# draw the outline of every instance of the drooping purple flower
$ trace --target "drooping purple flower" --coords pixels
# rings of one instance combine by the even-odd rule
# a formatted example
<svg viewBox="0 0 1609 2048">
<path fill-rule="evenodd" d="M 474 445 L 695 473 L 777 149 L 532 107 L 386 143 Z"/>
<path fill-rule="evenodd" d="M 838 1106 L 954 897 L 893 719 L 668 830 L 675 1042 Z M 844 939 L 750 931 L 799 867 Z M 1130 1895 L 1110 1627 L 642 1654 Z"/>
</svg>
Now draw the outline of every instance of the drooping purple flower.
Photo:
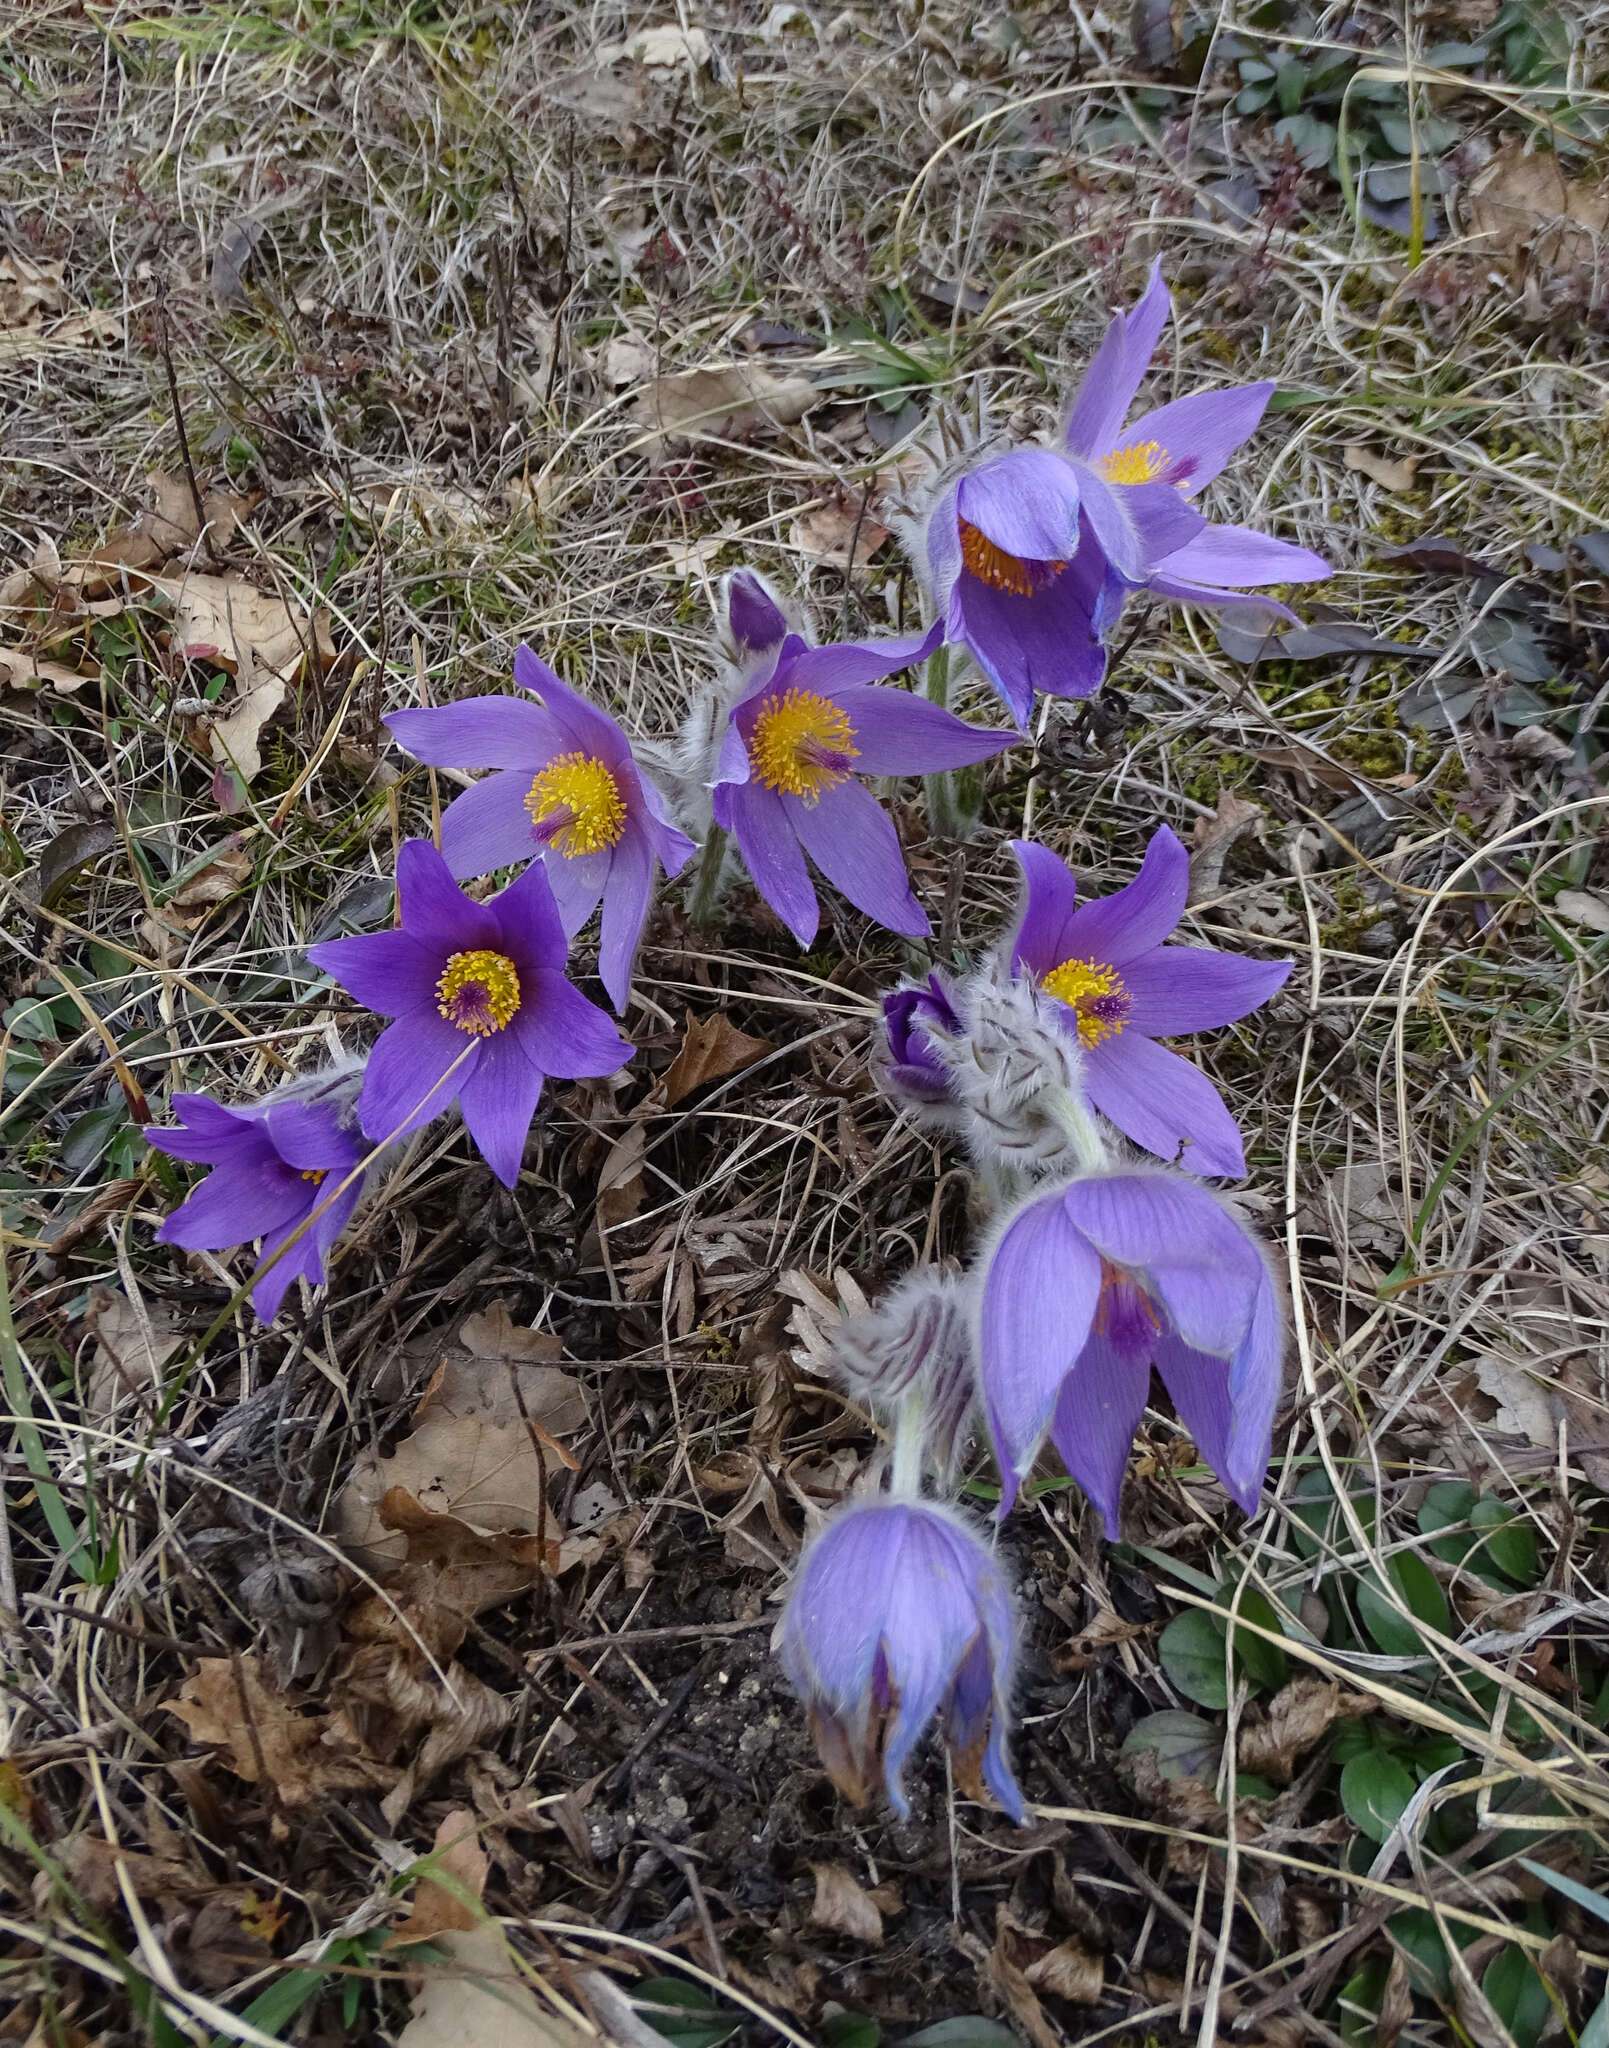
<svg viewBox="0 0 1609 2048">
<path fill-rule="evenodd" d="M 1171 489 L 1192 500 L 1254 433 L 1277 386 L 1271 381 L 1190 393 L 1124 424 L 1171 311 L 1171 297 L 1157 265 L 1144 295 L 1132 308 L 1115 316 L 1071 406 L 1064 445 L 1086 477 L 1093 472 L 1114 488 Z M 1332 573 L 1330 563 L 1311 551 L 1241 525 L 1202 525 L 1171 548 L 1154 549 L 1140 575 L 1112 556 L 1113 566 L 1125 583 L 1180 602 L 1254 604 L 1289 619 L 1296 615 L 1278 601 L 1254 591 L 1254 586 L 1325 579 Z"/>
<path fill-rule="evenodd" d="M 958 1035 L 964 1028 L 942 976 L 933 970 L 924 984 L 904 984 L 883 997 L 883 1031 L 886 1054 L 879 1067 L 880 1077 L 894 1094 L 926 1107 L 947 1104 L 955 1098 L 950 1069 L 938 1051 L 929 1025 L 945 1036 Z"/>
<path fill-rule="evenodd" d="M 515 654 L 515 679 L 532 697 L 489 696 L 440 707 L 395 712 L 384 721 L 398 741 L 419 759 L 433 765 L 494 771 L 454 800 L 441 819 L 441 848 L 452 875 L 462 880 L 537 858 L 544 860 L 567 938 L 577 935 L 602 900 L 599 973 L 618 1012 L 626 1008 L 633 960 L 650 900 L 655 859 L 674 877 L 695 851 L 693 842 L 672 823 L 662 792 L 638 768 L 627 735 L 612 717 L 565 685 L 530 649 L 522 645 Z"/>
<path fill-rule="evenodd" d="M 919 936 L 932 929 L 910 886 L 897 832 L 859 776 L 922 775 L 982 761 L 1013 742 L 1014 734 L 970 726 L 926 698 L 873 683 L 932 654 L 943 634 L 937 624 L 923 637 L 812 646 L 791 632 L 778 643 L 733 704 L 720 749 L 713 791 L 714 821 L 733 834 L 755 884 L 803 947 L 812 943 L 820 912 L 805 856 L 858 908 L 892 931 Z"/>
<path fill-rule="evenodd" d="M 146 1129 L 146 1142 L 173 1158 L 205 1164 L 213 1169 L 159 1227 L 158 1241 L 191 1249 L 221 1250 L 261 1238 L 260 1277 L 252 1289 L 253 1306 L 264 1323 L 272 1320 L 293 1280 L 303 1276 L 315 1287 L 325 1280 L 325 1261 L 364 1191 L 361 1175 L 342 1191 L 342 1184 L 367 1151 L 351 1117 L 343 1121 L 340 1096 L 333 1092 L 312 1099 L 284 1093 L 232 1109 L 203 1094 L 181 1093 L 172 1097 L 172 1111 L 183 1120 L 179 1129 Z M 311 1226 L 275 1264 L 275 1253 L 311 1218 Z M 356 1089 L 356 1071 L 345 1093 L 348 1111 Z"/>
<path fill-rule="evenodd" d="M 1264 1258 L 1255 1240 L 1209 1191 L 1179 1176 L 1152 1169 L 1078 1178 L 1026 1201 L 1007 1223 L 986 1263 L 980 1310 L 979 1351 L 983 1400 L 1003 1480 L 1002 1514 L 1009 1509 L 1048 1431 L 1069 1472 L 1103 1515 L 1108 1537 L 1117 1540 L 1122 1477 L 1155 1365 L 1199 1450 L 1244 1512 L 1254 1514 L 1268 1464 L 1283 1342 L 1280 1313 Z"/>
<path fill-rule="evenodd" d="M 448 1109 L 455 1098 L 470 1135 L 498 1178 L 511 1188 L 517 1183 L 524 1145 L 545 1079 L 609 1075 L 633 1055 L 607 1016 L 578 992 L 565 976 L 566 939 L 544 865 L 536 862 L 489 903 L 474 903 L 455 883 L 441 854 L 425 839 L 405 842 L 397 859 L 400 929 L 341 938 L 309 949 L 308 956 L 370 1010 L 394 1018 L 370 1052 L 358 1110 L 365 1133 L 384 1141 L 420 1127 Z"/>
<path fill-rule="evenodd" d="M 1190 859 L 1181 841 L 1164 825 L 1152 836 L 1136 880 L 1110 895 L 1078 905 L 1076 878 L 1050 850 L 1026 841 L 1011 842 L 1027 884 L 1018 921 L 1007 942 L 1012 972 L 1031 976 L 1055 1002 L 1053 1014 L 1082 1047 L 1084 1089 L 1094 1107 L 1140 1147 L 1196 1173 L 1240 1178 L 1246 1170 L 1240 1132 L 1214 1087 L 1195 1066 L 1156 1041 L 1228 1024 L 1261 1005 L 1284 984 L 1293 963 L 1256 961 L 1210 948 L 1164 946 L 1186 909 Z"/>
<path fill-rule="evenodd" d="M 1104 636 L 1132 586 L 1144 580 L 1152 563 L 1177 551 L 1206 524 L 1167 484 L 1112 485 L 1097 469 L 1078 467 L 1060 451 L 1036 446 L 999 456 L 966 473 L 937 501 L 926 528 L 927 568 L 948 640 L 966 645 L 1021 726 L 1025 726 L 1036 692 L 1082 698 L 1100 686 L 1106 663 Z"/>
<path fill-rule="evenodd" d="M 909 1818 L 901 1773 L 914 1746 L 938 1714 L 964 1790 L 980 1798 L 984 1784 L 1011 1819 L 1024 1820 L 1025 1807 L 1006 1758 L 1006 1728 L 1015 1658 L 1015 1624 L 1009 1589 L 988 1547 L 961 1517 L 935 1504 L 883 1498 L 850 1504 L 838 1512 L 805 1547 L 775 1639 L 784 1671 L 808 1708 L 821 1761 L 837 1787 L 859 1805 L 881 1784 L 897 1814 Z"/>
</svg>

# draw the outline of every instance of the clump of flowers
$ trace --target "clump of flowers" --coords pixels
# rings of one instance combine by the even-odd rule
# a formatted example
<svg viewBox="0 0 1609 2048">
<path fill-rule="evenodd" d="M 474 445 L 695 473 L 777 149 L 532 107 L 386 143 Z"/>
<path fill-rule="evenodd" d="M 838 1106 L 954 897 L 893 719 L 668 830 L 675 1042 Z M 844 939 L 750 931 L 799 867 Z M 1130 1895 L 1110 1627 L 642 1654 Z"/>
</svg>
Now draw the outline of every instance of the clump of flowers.
<svg viewBox="0 0 1609 2048">
<path fill-rule="evenodd" d="M 157 1149 L 210 1170 L 160 1227 L 162 1242 L 215 1250 L 260 1241 L 250 1292 L 260 1317 L 275 1316 L 293 1279 L 324 1283 L 336 1242 L 395 1144 L 453 1111 L 494 1174 L 514 1189 L 547 1080 L 612 1075 L 634 1054 L 611 1018 L 576 987 L 571 950 L 598 911 L 597 977 L 623 1016 L 657 878 L 689 872 L 688 921 L 715 920 L 731 840 L 757 890 L 803 947 L 821 924 L 815 871 L 870 920 L 914 940 L 932 929 L 875 782 L 972 770 L 1014 744 L 1018 734 L 966 723 L 947 708 L 951 654 L 967 653 L 1023 729 L 1038 695 L 1087 697 L 1104 679 L 1110 629 L 1135 593 L 1196 604 L 1251 601 L 1289 617 L 1267 588 L 1328 576 L 1325 560 L 1268 533 L 1208 521 L 1199 498 L 1261 423 L 1273 385 L 1190 392 L 1129 419 L 1172 308 L 1159 272 L 1134 307 L 1115 314 L 1053 445 L 984 450 L 936 481 L 911 540 L 931 619 L 921 633 L 816 644 L 757 573 L 740 568 L 724 582 L 710 688 L 696 695 L 675 748 L 637 739 L 522 645 L 513 661 L 519 691 L 390 714 L 391 733 L 421 763 L 486 771 L 440 818 L 440 844 L 413 838 L 397 855 L 397 928 L 314 944 L 307 957 L 380 1020 L 367 1055 L 232 1107 L 197 1093 L 173 1097 L 177 1127 L 149 1132 Z M 936 1724 L 962 1789 L 1022 1821 L 1028 1810 L 1007 1757 L 1018 1622 L 996 1543 L 956 1507 L 958 1476 L 975 1450 L 992 1452 L 1006 1517 L 1048 1442 L 1116 1538 L 1128 1457 L 1157 1376 L 1231 1502 L 1254 1515 L 1270 1460 L 1284 1338 L 1268 1258 L 1229 1200 L 1191 1176 L 1240 1177 L 1245 1146 L 1227 1107 L 1200 1069 L 1166 1043 L 1243 1019 L 1282 987 L 1291 965 L 1172 942 L 1187 905 L 1188 854 L 1160 823 L 1132 882 L 1082 901 L 1074 874 L 1047 845 L 1011 841 L 1024 886 L 1012 926 L 971 969 L 917 970 L 883 998 L 877 1074 L 908 1114 L 967 1147 L 988 1222 L 967 1270 L 915 1270 L 832 1335 L 833 1370 L 887 1438 L 887 1457 L 805 1546 L 778 1629 L 777 1650 L 809 1713 L 825 1769 L 858 1802 L 880 1790 L 906 1816 L 905 1766 Z M 927 695 L 889 680 L 928 661 Z M 517 868 L 502 891 L 460 885 Z"/>
</svg>

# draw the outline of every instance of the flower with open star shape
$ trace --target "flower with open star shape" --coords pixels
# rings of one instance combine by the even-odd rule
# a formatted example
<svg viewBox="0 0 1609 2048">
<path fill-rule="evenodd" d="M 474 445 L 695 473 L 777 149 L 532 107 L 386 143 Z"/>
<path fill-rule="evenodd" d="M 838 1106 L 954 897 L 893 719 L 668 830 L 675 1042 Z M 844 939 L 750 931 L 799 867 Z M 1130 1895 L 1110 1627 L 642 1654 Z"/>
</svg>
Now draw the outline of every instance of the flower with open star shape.
<svg viewBox="0 0 1609 2048">
<path fill-rule="evenodd" d="M 970 726 L 928 699 L 874 682 L 928 657 L 942 638 L 937 624 L 924 637 L 814 646 L 780 629 L 775 639 L 740 643 L 760 664 L 731 709 L 712 788 L 715 823 L 732 833 L 757 888 L 804 947 L 811 944 L 819 923 L 819 907 L 805 855 L 856 907 L 889 929 L 913 936 L 932 929 L 910 886 L 897 834 L 880 804 L 857 777 L 868 775 L 923 775 L 975 763 L 1011 744 L 1015 734 Z M 768 630 L 759 614 L 749 630 Z"/>
<path fill-rule="evenodd" d="M 1213 1086 L 1197 1068 L 1156 1041 L 1232 1023 L 1266 1001 L 1284 984 L 1293 963 L 1257 961 L 1205 947 L 1164 946 L 1186 909 L 1190 859 L 1180 840 L 1164 825 L 1151 837 L 1138 877 L 1113 894 L 1078 905 L 1076 877 L 1051 851 L 1032 842 L 1011 842 L 1027 885 L 1017 924 L 1006 943 L 1013 973 L 1030 975 L 1055 1003 L 1054 1016 L 1082 1047 L 1083 1086 L 1093 1106 L 1142 1148 L 1198 1173 L 1239 1178 L 1246 1171 L 1240 1131 Z"/>
<path fill-rule="evenodd" d="M 564 684 L 528 647 L 520 646 L 515 657 L 515 679 L 531 697 L 491 696 L 390 714 L 384 723 L 414 757 L 436 766 L 491 768 L 494 772 L 455 799 L 441 818 L 441 847 L 452 874 L 461 880 L 536 858 L 544 860 L 567 938 L 575 937 L 602 901 L 599 972 L 618 1012 L 627 1006 L 632 963 L 650 901 L 655 859 L 674 877 L 696 849 L 672 822 L 662 793 L 638 768 L 627 736 L 614 719 Z"/>
<path fill-rule="evenodd" d="M 375 1140 L 387 1140 L 422 1126 L 449 1108 L 455 1098 L 470 1135 L 498 1178 L 511 1188 L 517 1183 L 524 1145 L 545 1079 L 602 1076 L 618 1070 L 634 1050 L 602 1011 L 586 1000 L 565 977 L 566 940 L 544 865 L 536 862 L 490 902 L 474 903 L 455 883 L 441 854 L 425 839 L 404 844 L 397 860 L 400 929 L 341 938 L 309 949 L 309 960 L 335 977 L 364 1007 L 394 1019 L 370 1052 L 358 1108 L 364 1131 Z"/>
</svg>

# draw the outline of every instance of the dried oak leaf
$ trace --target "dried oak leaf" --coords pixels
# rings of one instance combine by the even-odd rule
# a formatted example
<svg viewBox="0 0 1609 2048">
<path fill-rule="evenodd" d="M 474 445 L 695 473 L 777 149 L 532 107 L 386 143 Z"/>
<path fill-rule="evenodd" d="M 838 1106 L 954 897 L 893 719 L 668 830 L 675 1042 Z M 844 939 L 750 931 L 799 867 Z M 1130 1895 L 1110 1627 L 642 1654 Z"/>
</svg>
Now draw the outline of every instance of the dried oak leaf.
<svg viewBox="0 0 1609 2048">
<path fill-rule="evenodd" d="M 110 1414 L 123 1396 L 132 1393 L 153 1396 L 161 1393 L 163 1368 L 188 1340 L 163 1307 L 142 1302 L 137 1305 L 122 1290 L 98 1283 L 90 1289 L 85 1310 L 85 1323 L 96 1344 L 84 1395 L 86 1408 L 97 1420 Z"/>
<path fill-rule="evenodd" d="M 1523 268 L 1527 255 L 1541 271 L 1571 273 L 1594 264 L 1598 239 L 1609 227 L 1609 191 L 1600 180 L 1567 178 L 1554 155 L 1540 151 L 1528 153 L 1522 143 L 1513 140 L 1505 145 L 1469 186 L 1467 212 L 1470 231 L 1485 238 L 1485 247 L 1513 272 Z"/>
<path fill-rule="evenodd" d="M 1266 814 L 1261 806 L 1228 790 L 1221 792 L 1213 815 L 1198 817 L 1193 828 L 1189 867 L 1189 903 L 1194 906 L 1216 895 L 1221 885 L 1223 868 L 1229 852 L 1242 836 L 1260 826 Z"/>
<path fill-rule="evenodd" d="M 1261 1720 L 1253 1719 L 1249 1709 L 1240 1726 L 1237 1758 L 1243 1771 L 1283 1784 L 1290 1782 L 1297 1760 L 1326 1734 L 1336 1721 L 1372 1713 L 1378 1703 L 1369 1695 L 1343 1691 L 1336 1681 L 1306 1676 L 1291 1679 L 1268 1703 Z"/>
<path fill-rule="evenodd" d="M 778 378 L 758 363 L 744 363 L 661 376 L 632 404 L 631 416 L 647 433 L 645 445 L 652 458 L 662 456 L 673 442 L 706 438 L 733 440 L 749 436 L 764 428 L 795 424 L 823 395 L 806 377 Z"/>
<path fill-rule="evenodd" d="M 477 1817 L 464 1807 L 453 1807 L 439 1822 L 425 1872 L 421 1876 L 407 1916 L 393 1931 L 385 1944 L 388 1948 L 437 1939 L 446 1930 L 469 1930 L 481 1924 L 486 1915 L 478 1909 L 489 1870 L 489 1858 L 479 1842 Z"/>
<path fill-rule="evenodd" d="M 264 1668 L 253 1655 L 238 1658 L 203 1658 L 166 1709 L 184 1722 L 193 1742 L 222 1749 L 224 1765 L 246 1783 L 269 1783 L 287 1807 L 301 1806 L 332 1793 L 374 1789 L 392 1784 L 395 1773 L 363 1750 L 343 1712 L 309 1711 L 299 1695 L 278 1691 L 265 1681 Z"/>
<path fill-rule="evenodd" d="M 789 543 L 809 561 L 847 573 L 852 567 L 865 565 L 889 537 L 890 529 L 874 516 L 868 498 L 837 490 L 818 505 L 793 520 L 789 532 Z"/>
<path fill-rule="evenodd" d="M 471 1929 L 446 1929 L 435 1941 L 444 1959 L 429 1970 L 412 1994 L 412 2017 L 397 2039 L 399 2048 L 600 2048 L 600 2037 L 541 2005 L 516 1964 L 497 1924 L 487 1921 Z"/>
<path fill-rule="evenodd" d="M 881 1946 L 884 1937 L 883 1916 L 875 1897 L 861 1886 L 850 1871 L 842 1865 L 818 1862 L 811 1865 L 816 1887 L 809 1918 L 811 1923 L 864 1945 Z"/>
<path fill-rule="evenodd" d="M 748 1036 L 733 1026 L 722 1011 L 701 1019 L 687 1012 L 683 1042 L 661 1082 L 665 1108 L 673 1107 L 700 1087 L 742 1071 L 773 1050 L 772 1041 Z"/>
</svg>

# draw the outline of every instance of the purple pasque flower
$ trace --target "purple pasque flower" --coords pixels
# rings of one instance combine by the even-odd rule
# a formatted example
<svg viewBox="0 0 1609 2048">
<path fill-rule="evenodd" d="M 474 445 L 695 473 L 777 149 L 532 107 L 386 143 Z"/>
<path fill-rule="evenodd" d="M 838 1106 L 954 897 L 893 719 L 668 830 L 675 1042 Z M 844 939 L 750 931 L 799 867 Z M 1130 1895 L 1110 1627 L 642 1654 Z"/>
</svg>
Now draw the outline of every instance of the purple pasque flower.
<svg viewBox="0 0 1609 2048">
<path fill-rule="evenodd" d="M 791 632 L 765 650 L 758 672 L 741 686 L 721 742 L 713 790 L 714 822 L 733 834 L 757 888 L 804 947 L 812 943 L 820 912 L 805 856 L 859 909 L 892 931 L 915 936 L 932 929 L 910 886 L 897 834 L 880 805 L 858 777 L 870 775 L 923 775 L 982 761 L 1013 742 L 1014 734 L 970 726 L 928 699 L 873 682 L 928 657 L 941 641 L 937 624 L 923 637 L 812 646 Z"/>
<path fill-rule="evenodd" d="M 576 990 L 563 973 L 567 943 L 544 864 L 537 862 L 489 902 L 475 903 L 455 884 L 444 858 L 429 841 L 406 841 L 396 860 L 400 929 L 343 938 L 310 948 L 307 956 L 367 1008 L 395 1020 L 382 1032 L 369 1056 L 358 1111 L 365 1133 L 384 1141 L 421 1127 L 457 1102 L 464 1123 L 493 1172 L 510 1188 L 517 1184 L 525 1141 L 545 1079 L 606 1076 L 630 1058 L 633 1050 L 607 1017 Z"/>
<path fill-rule="evenodd" d="M 1114 317 L 1073 401 L 1065 434 L 1066 449 L 1086 478 L 1093 473 L 1118 491 L 1170 489 L 1187 501 L 1213 480 L 1256 429 L 1277 386 L 1273 381 L 1195 392 L 1147 412 L 1131 424 L 1124 424 L 1171 311 L 1171 299 L 1158 264 L 1140 301 Z M 1326 579 L 1332 572 L 1329 563 L 1311 551 L 1243 526 L 1199 522 L 1197 531 L 1169 547 L 1153 548 L 1141 575 L 1112 555 L 1113 568 L 1126 585 L 1184 602 L 1254 604 L 1290 619 L 1296 616 L 1277 600 L 1252 592 L 1252 586 Z"/>
<path fill-rule="evenodd" d="M 1007 1221 L 986 1261 L 980 1304 L 979 1352 L 982 1395 L 1003 1482 L 1002 1514 L 1009 1509 L 1047 1431 L 1070 1473 L 1102 1514 L 1109 1539 L 1118 1539 L 1121 1480 L 1156 1365 L 1197 1448 L 1247 1515 L 1255 1512 L 1269 1459 L 1284 1337 L 1276 1298 L 1260 1246 L 1211 1192 L 1180 1176 L 1151 1168 L 1077 1178 L 1027 1200 Z"/>
<path fill-rule="evenodd" d="M 566 686 L 530 649 L 522 645 L 515 654 L 515 679 L 532 697 L 492 696 L 390 714 L 383 722 L 415 758 L 433 765 L 494 771 L 454 800 L 441 819 L 441 849 L 452 875 L 462 880 L 537 858 L 544 861 L 567 939 L 576 936 L 602 900 L 599 972 L 618 1013 L 626 1008 L 633 960 L 650 901 L 655 859 L 674 877 L 695 851 L 693 842 L 673 824 L 663 794 L 637 767 L 628 737 L 613 718 Z"/>
<path fill-rule="evenodd" d="M 901 1774 L 912 1749 L 938 1714 L 964 1790 L 978 1798 L 985 1786 L 1012 1819 L 1025 1819 L 1024 1801 L 1010 1770 L 1005 1739 L 1015 1655 L 1015 1621 L 1009 1588 L 987 1545 L 959 1515 L 934 1503 L 885 1497 L 847 1504 L 828 1521 L 804 1549 L 775 1637 L 784 1672 L 806 1705 L 823 1765 L 836 1786 L 856 1804 L 864 1804 L 879 1782 L 900 1818 L 910 1817 Z"/>
<path fill-rule="evenodd" d="M 939 1052 L 928 1026 L 949 1037 L 957 1037 L 964 1028 L 943 978 L 936 970 L 929 973 L 925 984 L 904 984 L 884 996 L 882 1025 L 886 1057 L 880 1062 L 879 1075 L 893 1093 L 921 1106 L 940 1106 L 955 1100 L 951 1070 Z"/>
<path fill-rule="evenodd" d="M 1104 636 L 1131 588 L 1144 580 L 1154 562 L 1174 553 L 1204 529 L 1205 521 L 1165 482 L 1112 483 L 1095 467 L 1080 467 L 1059 450 L 1031 446 L 988 460 L 960 477 L 936 503 L 925 533 L 928 572 L 947 640 L 965 644 L 1023 728 L 1037 692 L 1083 698 L 1098 688 L 1107 666 Z"/>
<path fill-rule="evenodd" d="M 224 1107 L 205 1094 L 179 1093 L 172 1098 L 172 1111 L 183 1120 L 177 1130 L 146 1129 L 147 1142 L 172 1158 L 205 1164 L 213 1170 L 164 1221 L 157 1240 L 186 1248 L 220 1250 L 261 1238 L 260 1277 L 252 1288 L 253 1305 L 261 1321 L 272 1321 L 291 1282 L 301 1276 L 317 1287 L 325 1280 L 325 1261 L 363 1193 L 363 1176 L 342 1187 L 367 1150 L 349 1115 L 356 1088 L 355 1069 L 346 1092 L 347 1121 L 335 1092 L 311 1099 L 283 1093 L 237 1108 Z M 270 1265 L 291 1234 L 310 1224 L 294 1246 Z"/>
<path fill-rule="evenodd" d="M 1244 1016 L 1274 995 L 1291 973 L 1291 961 L 1257 961 L 1205 947 L 1164 946 L 1186 909 L 1190 858 L 1179 839 L 1164 825 L 1151 837 L 1138 877 L 1111 895 L 1078 905 L 1076 878 L 1050 850 L 1027 841 L 1011 842 L 1027 884 L 1017 923 L 1007 942 L 1012 973 L 1029 975 L 1054 1002 L 1052 1014 L 1081 1045 L 1084 1091 L 1095 1108 L 1142 1148 L 1196 1173 L 1237 1178 L 1246 1172 L 1241 1134 L 1214 1087 L 1196 1067 L 1157 1040 L 1214 1028 Z"/>
</svg>

